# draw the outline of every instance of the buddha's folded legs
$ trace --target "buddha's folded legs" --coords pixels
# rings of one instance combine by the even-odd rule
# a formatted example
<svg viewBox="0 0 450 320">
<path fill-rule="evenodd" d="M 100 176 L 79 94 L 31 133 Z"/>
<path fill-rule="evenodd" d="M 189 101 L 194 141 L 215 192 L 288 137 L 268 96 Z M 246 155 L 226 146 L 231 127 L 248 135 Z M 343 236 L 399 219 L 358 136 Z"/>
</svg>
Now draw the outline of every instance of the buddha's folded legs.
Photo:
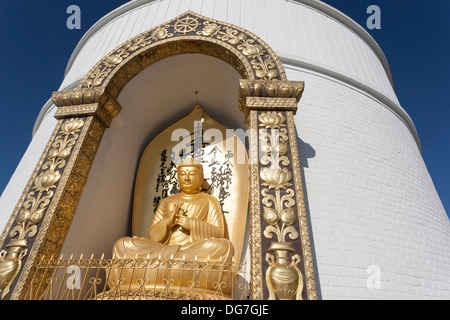
<svg viewBox="0 0 450 320">
<path fill-rule="evenodd" d="M 135 237 L 131 238 L 127 237 L 118 240 L 114 246 L 113 259 L 143 259 L 154 262 L 147 264 L 136 264 L 124 265 L 110 270 L 108 283 L 111 288 L 119 284 L 122 289 L 138 290 L 143 287 L 147 290 L 163 290 L 169 286 L 174 290 L 187 291 L 194 289 L 213 291 L 221 290 L 226 294 L 231 288 L 231 278 L 229 272 L 223 272 L 223 268 L 231 262 L 234 253 L 234 249 L 230 241 L 226 239 L 209 239 L 199 241 L 182 246 L 170 246 L 144 238 Z"/>
<path fill-rule="evenodd" d="M 148 257 L 149 259 L 161 257 L 162 258 L 168 258 L 176 256 L 176 255 L 180 248 L 180 246 L 170 246 L 157 242 L 151 240 L 147 238 L 135 237 L 126 237 L 118 240 L 113 248 L 113 258 L 116 259 L 135 258 L 139 258 L 144 259 Z"/>
<path fill-rule="evenodd" d="M 188 260 L 215 261 L 231 262 L 234 252 L 234 248 L 230 241 L 226 239 L 215 239 L 215 238 L 198 241 L 181 246 L 177 245 L 171 246 L 153 241 L 147 238 L 135 237 L 126 237 L 118 240 L 114 246 L 113 255 L 114 259 L 135 258 L 172 258 L 177 259 L 179 258 Z"/>
<path fill-rule="evenodd" d="M 184 257 L 187 260 L 192 260 L 209 261 L 213 262 L 216 261 L 221 261 L 225 263 L 230 263 L 232 258 L 234 254 L 234 248 L 230 241 L 226 239 L 219 239 L 213 238 L 211 239 L 203 240 L 191 243 L 180 247 L 177 257 L 182 258 Z"/>
</svg>

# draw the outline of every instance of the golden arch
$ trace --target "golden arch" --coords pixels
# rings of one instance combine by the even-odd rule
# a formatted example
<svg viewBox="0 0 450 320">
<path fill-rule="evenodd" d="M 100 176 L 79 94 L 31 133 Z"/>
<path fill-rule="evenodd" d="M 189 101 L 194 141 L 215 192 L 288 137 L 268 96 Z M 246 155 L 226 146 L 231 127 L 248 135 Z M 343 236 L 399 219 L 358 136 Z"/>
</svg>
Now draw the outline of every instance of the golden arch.
<svg viewBox="0 0 450 320">
<path fill-rule="evenodd" d="M 236 69 L 243 79 L 249 81 L 242 86 L 238 108 L 245 113 L 245 98 L 251 90 L 251 95 L 268 95 L 272 97 L 285 97 L 300 99 L 303 85 L 299 93 L 295 86 L 288 86 L 287 94 L 283 85 L 287 80 L 283 65 L 274 51 L 262 39 L 243 28 L 208 18 L 197 14 L 191 11 L 187 12 L 163 24 L 138 35 L 122 44 L 104 57 L 85 75 L 75 90 L 55 92 L 52 97 L 54 102 L 59 108 L 55 116 L 58 120 L 76 115 L 95 115 L 104 125 L 109 126 L 113 118 L 120 113 L 121 107 L 117 102 L 117 98 L 126 83 L 148 66 L 163 59 L 177 54 L 198 53 L 212 56 L 220 59 L 228 63 Z M 255 81 L 261 81 L 275 84 L 275 88 L 258 87 Z"/>
<path fill-rule="evenodd" d="M 255 35 L 242 28 L 207 18 L 189 11 L 165 23 L 139 35 L 127 41 L 115 49 L 96 64 L 78 85 L 77 89 L 82 89 L 99 87 L 108 88 L 114 97 L 132 77 L 151 64 L 170 56 L 185 53 L 200 53 L 216 57 L 230 64 L 240 73 L 243 78 L 253 80 L 286 80 L 284 68 L 281 62 L 275 53 L 265 42 Z"/>
</svg>

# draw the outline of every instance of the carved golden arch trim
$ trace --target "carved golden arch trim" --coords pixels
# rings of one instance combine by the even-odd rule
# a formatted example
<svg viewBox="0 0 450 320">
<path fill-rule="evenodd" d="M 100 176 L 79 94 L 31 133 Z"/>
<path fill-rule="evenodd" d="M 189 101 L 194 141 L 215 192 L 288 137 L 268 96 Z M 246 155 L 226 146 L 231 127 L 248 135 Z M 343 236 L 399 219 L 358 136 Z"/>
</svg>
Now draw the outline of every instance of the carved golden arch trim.
<svg viewBox="0 0 450 320">
<path fill-rule="evenodd" d="M 104 130 L 110 126 L 112 119 L 120 113 L 121 107 L 116 99 L 127 82 L 149 65 L 172 55 L 187 53 L 199 53 L 214 56 L 232 65 L 244 79 L 240 83 L 238 107 L 244 114 L 250 128 L 257 132 L 262 124 L 261 117 L 268 116 L 262 112 L 280 111 L 286 123 L 278 124 L 288 127 L 290 167 L 284 169 L 291 171 L 295 193 L 293 211 L 297 213 L 299 222 L 296 227 L 300 237 L 297 248 L 303 259 L 301 269 L 305 274 L 304 298 L 317 299 L 317 293 L 303 195 L 296 143 L 295 125 L 292 119 L 303 91 L 303 83 L 287 81 L 283 66 L 273 50 L 259 38 L 242 28 L 207 18 L 190 11 L 129 40 L 115 49 L 97 63 L 83 79 L 75 90 L 55 92 L 52 97 L 58 108 L 55 116 L 59 121 L 35 170 L 0 239 L 0 262 L 10 262 L 14 259 L 19 262 L 17 273 L 0 288 L 0 299 L 26 299 L 32 277 L 44 282 L 48 274 L 34 275 L 35 267 L 40 258 L 59 255 L 86 182 L 90 168 L 101 140 Z M 265 184 L 260 178 L 260 172 L 264 165 L 257 160 L 250 168 L 252 185 L 251 202 L 251 250 L 253 270 L 251 275 L 252 299 L 263 299 L 267 296 L 267 289 L 272 290 L 269 297 L 274 297 L 273 288 L 263 278 L 263 272 L 268 269 L 263 260 L 268 247 L 262 248 L 264 230 L 263 211 L 261 191 Z M 262 137 L 258 134 L 251 139 L 250 157 L 257 158 Z"/>
<path fill-rule="evenodd" d="M 202 16 L 190 11 L 183 14 L 127 41 L 115 49 L 96 64 L 78 85 L 77 89 L 81 89 L 101 87 L 106 88 L 115 98 L 129 80 L 143 69 L 155 62 L 176 54 L 189 53 L 200 53 L 216 57 L 231 64 L 245 79 L 258 80 L 278 80 L 287 81 L 283 65 L 273 50 L 260 38 L 246 30 L 239 27 Z"/>
<path fill-rule="evenodd" d="M 191 11 L 187 12 L 161 25 L 140 34 L 120 45 L 99 61 L 80 82 L 75 90 L 58 92 L 53 94 L 53 101 L 59 108 L 55 116 L 59 119 L 69 117 L 73 115 L 94 115 L 108 127 L 112 119 L 120 112 L 121 108 L 116 99 L 127 82 L 148 66 L 167 57 L 179 54 L 192 53 L 199 53 L 209 55 L 220 59 L 232 65 L 244 79 L 255 80 L 287 81 L 283 65 L 274 51 L 260 38 L 246 30 L 239 27 L 202 16 Z M 244 101 L 239 101 L 239 108 L 244 112 Z"/>
</svg>

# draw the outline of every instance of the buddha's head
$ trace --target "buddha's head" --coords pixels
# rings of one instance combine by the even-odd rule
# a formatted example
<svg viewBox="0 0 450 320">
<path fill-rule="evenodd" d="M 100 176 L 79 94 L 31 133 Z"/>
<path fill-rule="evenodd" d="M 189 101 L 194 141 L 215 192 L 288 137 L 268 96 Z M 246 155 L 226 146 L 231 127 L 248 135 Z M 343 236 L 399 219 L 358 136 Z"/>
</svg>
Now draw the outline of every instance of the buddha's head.
<svg viewBox="0 0 450 320">
<path fill-rule="evenodd" d="M 200 192 L 204 179 L 203 168 L 202 164 L 193 158 L 185 158 L 177 167 L 177 175 L 179 184 L 182 191 L 186 193 L 192 194 Z"/>
</svg>

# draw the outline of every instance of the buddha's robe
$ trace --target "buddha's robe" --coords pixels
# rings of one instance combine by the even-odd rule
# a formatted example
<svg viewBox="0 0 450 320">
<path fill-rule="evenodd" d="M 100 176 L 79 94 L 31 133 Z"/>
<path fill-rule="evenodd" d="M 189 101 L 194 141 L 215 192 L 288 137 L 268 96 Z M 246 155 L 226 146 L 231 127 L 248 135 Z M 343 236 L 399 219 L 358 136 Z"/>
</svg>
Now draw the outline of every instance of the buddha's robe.
<svg viewBox="0 0 450 320">
<path fill-rule="evenodd" d="M 230 262 L 234 252 L 231 242 L 227 239 L 225 219 L 219 203 L 215 197 L 205 193 L 187 194 L 181 193 L 163 199 L 156 211 L 149 232 L 149 238 L 138 237 L 118 239 L 114 247 L 114 257 L 119 258 L 144 258 L 148 257 L 153 258 L 184 258 L 188 260 L 194 260 L 196 256 L 198 260 L 208 260 L 213 261 L 221 259 Z M 171 213 L 177 203 L 184 203 L 180 208 L 186 211 L 186 215 L 190 219 L 190 231 L 179 226 L 175 226 L 172 230 L 168 228 L 168 220 Z"/>
<path fill-rule="evenodd" d="M 231 263 L 234 252 L 233 244 L 226 238 L 228 237 L 224 215 L 217 199 L 206 193 L 189 194 L 181 193 L 166 198 L 161 202 L 155 213 L 149 232 L 149 238 L 137 237 L 126 237 L 118 240 L 114 246 L 113 253 L 114 259 L 135 258 L 149 258 L 174 259 L 196 261 L 222 262 L 226 264 Z M 218 287 L 213 283 L 227 282 L 227 289 L 231 288 L 228 277 L 222 273 L 204 273 L 186 271 L 180 272 L 171 270 L 170 275 L 150 270 L 143 272 L 121 270 L 116 270 L 111 274 L 126 279 L 125 285 L 136 287 L 137 279 L 145 274 L 145 278 L 156 279 L 149 286 L 162 284 L 164 278 L 170 277 L 176 286 L 182 281 L 181 286 L 189 286 L 189 280 L 198 280 L 201 288 L 214 290 Z M 177 203 L 182 203 L 181 209 L 185 210 L 185 215 L 191 219 L 189 231 L 177 225 L 171 229 L 168 226 L 168 220 Z"/>
</svg>

